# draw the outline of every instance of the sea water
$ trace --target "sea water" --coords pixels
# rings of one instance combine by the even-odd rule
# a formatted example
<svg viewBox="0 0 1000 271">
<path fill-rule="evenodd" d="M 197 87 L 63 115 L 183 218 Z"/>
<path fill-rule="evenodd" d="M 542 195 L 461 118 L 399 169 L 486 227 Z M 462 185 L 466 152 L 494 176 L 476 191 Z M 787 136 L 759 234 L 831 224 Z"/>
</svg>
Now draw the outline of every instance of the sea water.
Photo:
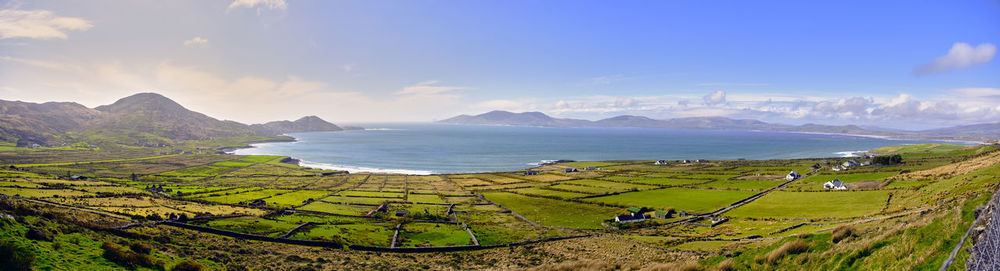
<svg viewBox="0 0 1000 271">
<path fill-rule="evenodd" d="M 301 160 L 303 166 L 359 172 L 380 172 L 418 174 L 507 171 L 529 168 L 548 160 L 596 160 L 779 159 L 841 157 L 848 156 L 855 152 L 891 145 L 937 142 L 928 140 L 903 140 L 864 136 L 753 131 L 657 129 L 649 128 L 559 128 L 434 124 L 362 124 L 367 130 L 328 132 L 294 133 L 295 142 L 261 143 L 234 152 L 241 155 L 256 154 L 287 155 Z"/>
</svg>

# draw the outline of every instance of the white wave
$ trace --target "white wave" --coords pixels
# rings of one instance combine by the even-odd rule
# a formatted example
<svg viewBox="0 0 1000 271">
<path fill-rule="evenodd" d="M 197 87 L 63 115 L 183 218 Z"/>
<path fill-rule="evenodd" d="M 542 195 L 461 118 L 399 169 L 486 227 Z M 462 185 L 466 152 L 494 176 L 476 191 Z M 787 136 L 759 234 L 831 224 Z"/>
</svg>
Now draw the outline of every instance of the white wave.
<svg viewBox="0 0 1000 271">
<path fill-rule="evenodd" d="M 543 164 L 549 163 L 557 161 L 558 160 L 540 160 L 539 162 L 527 163 L 527 165 L 534 166 L 539 166 Z"/>
<path fill-rule="evenodd" d="M 311 162 L 300 159 L 299 165 L 305 167 L 333 170 L 343 170 L 352 173 L 366 172 L 373 173 L 391 173 L 413 175 L 430 175 L 435 173 L 433 171 L 423 170 L 394 169 L 385 169 L 377 168 L 363 167 L 340 165 L 336 165 L 324 163 Z"/>
<path fill-rule="evenodd" d="M 863 153 L 866 151 L 844 151 L 842 152 L 835 152 L 834 154 L 838 155 L 838 157 L 859 157 L 861 156 L 857 154 L 859 153 Z"/>
</svg>

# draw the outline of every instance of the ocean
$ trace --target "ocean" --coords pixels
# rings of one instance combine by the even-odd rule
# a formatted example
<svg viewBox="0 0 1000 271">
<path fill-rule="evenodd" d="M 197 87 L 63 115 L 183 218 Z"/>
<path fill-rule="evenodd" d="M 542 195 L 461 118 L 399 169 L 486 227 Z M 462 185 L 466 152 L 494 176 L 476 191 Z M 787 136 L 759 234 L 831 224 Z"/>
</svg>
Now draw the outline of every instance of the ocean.
<svg viewBox="0 0 1000 271">
<path fill-rule="evenodd" d="M 636 128 L 555 128 L 437 124 L 424 123 L 420 124 L 362 124 L 367 130 L 330 132 L 290 133 L 298 141 L 254 144 L 252 148 L 237 149 L 234 153 L 242 155 L 261 154 L 290 156 L 302 160 L 302 166 L 360 172 L 374 172 L 418 174 L 488 172 L 520 170 L 536 166 L 541 162 L 552 160 L 609 160 L 756 159 L 779 159 L 844 157 L 854 152 L 892 145 L 937 142 L 930 140 L 907 140 L 860 136 L 752 131 L 688 130 Z"/>
</svg>

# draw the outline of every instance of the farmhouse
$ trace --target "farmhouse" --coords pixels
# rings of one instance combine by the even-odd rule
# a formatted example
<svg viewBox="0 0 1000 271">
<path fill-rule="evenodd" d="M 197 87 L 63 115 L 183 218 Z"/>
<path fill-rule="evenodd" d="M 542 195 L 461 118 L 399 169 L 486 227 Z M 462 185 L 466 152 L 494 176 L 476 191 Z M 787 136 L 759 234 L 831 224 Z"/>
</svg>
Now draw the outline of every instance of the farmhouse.
<svg viewBox="0 0 1000 271">
<path fill-rule="evenodd" d="M 658 160 L 653 164 L 656 165 L 665 165 L 668 163 L 664 160 Z"/>
<path fill-rule="evenodd" d="M 645 215 L 641 214 L 631 213 L 632 214 L 624 215 L 620 215 L 615 217 L 615 222 L 622 223 L 627 223 L 640 222 L 646 220 L 646 219 Z"/>
<path fill-rule="evenodd" d="M 584 170 L 595 170 L 598 168 L 591 166 L 589 167 L 585 167 Z"/>
<path fill-rule="evenodd" d="M 580 171 L 575 168 L 566 168 L 565 171 L 565 173 L 579 172 Z"/>
<path fill-rule="evenodd" d="M 785 179 L 790 181 L 793 180 L 797 179 L 801 177 L 801 175 L 795 171 L 791 171 L 788 175 L 786 175 Z"/>
<path fill-rule="evenodd" d="M 534 175 L 538 175 L 538 172 L 536 171 L 528 170 L 523 173 L 524 176 Z"/>
<path fill-rule="evenodd" d="M 834 179 L 834 180 L 824 183 L 824 187 L 825 189 L 838 190 L 845 190 L 849 188 L 843 182 L 838 179 Z"/>
<path fill-rule="evenodd" d="M 845 168 L 839 165 L 835 165 L 837 166 L 833 166 L 832 169 L 834 171 L 840 171 L 845 170 Z"/>
</svg>

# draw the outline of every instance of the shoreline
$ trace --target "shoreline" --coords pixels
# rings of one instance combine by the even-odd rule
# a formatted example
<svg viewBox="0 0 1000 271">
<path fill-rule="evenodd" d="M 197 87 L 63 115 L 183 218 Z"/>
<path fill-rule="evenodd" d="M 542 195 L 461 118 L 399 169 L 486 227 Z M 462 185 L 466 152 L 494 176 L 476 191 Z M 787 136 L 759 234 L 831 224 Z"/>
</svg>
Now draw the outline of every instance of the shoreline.
<svg viewBox="0 0 1000 271">
<path fill-rule="evenodd" d="M 291 139 L 287 140 L 272 140 L 249 142 L 244 146 L 238 147 L 228 147 L 225 153 L 235 155 L 274 155 L 287 156 L 298 161 L 297 165 L 310 168 L 345 171 L 352 173 L 381 173 L 415 175 L 455 174 L 470 173 L 480 173 L 476 171 L 446 172 L 437 172 L 432 170 L 418 169 L 398 169 L 371 167 L 360 165 L 342 165 L 312 161 L 287 154 L 265 153 L 248 153 L 240 154 L 239 151 L 257 148 L 260 144 L 281 143 L 296 143 L 301 141 L 292 135 L 281 134 Z M 867 135 L 836 133 L 808 132 L 773 131 L 751 130 L 719 130 L 723 131 L 735 131 L 769 133 L 780 133 L 814 135 L 841 136 L 890 140 L 921 140 L 917 139 L 894 138 L 889 136 L 875 135 Z M 792 158 L 795 159 L 826 158 L 840 158 L 857 157 L 856 153 L 862 153 L 870 150 L 852 150 L 848 151 L 834 151 L 825 156 L 802 158 Z M 900 144 L 896 145 L 908 145 L 930 143 L 929 144 L 954 142 L 969 146 L 982 145 L 987 143 L 972 141 L 950 140 L 921 139 L 935 142 Z M 525 168 L 512 169 L 503 171 L 515 171 L 526 170 L 541 166 L 542 160 L 524 164 Z M 614 127 L 616 128 L 661 129 L 659 128 Z M 365 129 L 368 130 L 399 130 L 401 129 L 384 128 L 382 129 Z M 603 127 L 561 127 L 565 128 L 605 128 Z M 700 131 L 706 129 L 671 129 L 675 130 L 689 130 Z M 762 158 L 757 160 L 768 160 L 773 158 Z M 463 124 L 444 124 L 448 125 L 465 125 Z M 556 127 L 538 127 L 542 128 L 558 128 Z M 523 126 L 506 126 L 510 127 L 525 127 Z M 498 125 L 485 125 L 489 127 Z M 593 160 L 597 162 L 602 160 Z"/>
</svg>

